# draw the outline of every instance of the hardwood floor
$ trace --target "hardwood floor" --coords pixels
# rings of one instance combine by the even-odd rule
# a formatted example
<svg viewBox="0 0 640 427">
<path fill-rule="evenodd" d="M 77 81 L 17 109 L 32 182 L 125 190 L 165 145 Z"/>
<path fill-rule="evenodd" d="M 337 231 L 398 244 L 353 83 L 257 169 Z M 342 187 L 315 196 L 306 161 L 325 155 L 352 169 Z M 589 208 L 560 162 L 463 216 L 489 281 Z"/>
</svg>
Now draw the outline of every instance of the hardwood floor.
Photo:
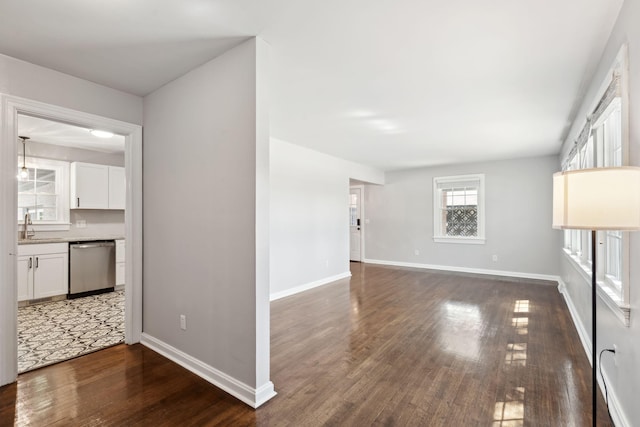
<svg viewBox="0 0 640 427">
<path fill-rule="evenodd" d="M 590 368 L 567 309 L 554 284 L 522 281 L 353 263 L 353 277 L 272 303 L 272 378 L 279 395 L 255 411 L 182 368 L 141 345 L 115 347 L 21 375 L 17 383 L 0 388 L 0 425 L 44 425 L 185 426 L 190 425 L 255 426 L 370 426 L 590 426 Z M 604 400 L 600 399 L 599 425 L 609 425 Z"/>
</svg>

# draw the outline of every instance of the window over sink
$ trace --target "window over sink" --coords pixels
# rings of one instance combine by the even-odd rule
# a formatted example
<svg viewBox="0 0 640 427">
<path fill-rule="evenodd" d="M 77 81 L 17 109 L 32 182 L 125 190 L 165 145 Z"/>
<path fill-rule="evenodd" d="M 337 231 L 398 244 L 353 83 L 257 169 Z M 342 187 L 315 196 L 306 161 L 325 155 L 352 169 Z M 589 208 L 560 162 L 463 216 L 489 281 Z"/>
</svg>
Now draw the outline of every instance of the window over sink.
<svg viewBox="0 0 640 427">
<path fill-rule="evenodd" d="M 17 218 L 19 226 L 23 224 L 25 215 L 29 212 L 34 229 L 44 231 L 69 230 L 69 162 L 31 157 L 26 157 L 26 166 L 28 170 L 28 178 L 17 181 L 18 191 L 18 201 Z"/>
</svg>

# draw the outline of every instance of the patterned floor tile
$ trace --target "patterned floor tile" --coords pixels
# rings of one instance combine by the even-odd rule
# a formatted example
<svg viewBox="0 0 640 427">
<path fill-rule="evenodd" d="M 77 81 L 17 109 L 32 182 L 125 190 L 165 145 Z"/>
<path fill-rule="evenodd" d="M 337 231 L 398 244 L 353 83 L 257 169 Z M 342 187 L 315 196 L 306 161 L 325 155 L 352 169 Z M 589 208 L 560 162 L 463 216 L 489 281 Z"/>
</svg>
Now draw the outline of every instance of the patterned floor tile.
<svg viewBox="0 0 640 427">
<path fill-rule="evenodd" d="M 58 301 L 22 307 L 18 311 L 18 372 L 24 372 L 104 348 L 124 341 L 124 291 L 118 291 L 70 300 Z"/>
</svg>

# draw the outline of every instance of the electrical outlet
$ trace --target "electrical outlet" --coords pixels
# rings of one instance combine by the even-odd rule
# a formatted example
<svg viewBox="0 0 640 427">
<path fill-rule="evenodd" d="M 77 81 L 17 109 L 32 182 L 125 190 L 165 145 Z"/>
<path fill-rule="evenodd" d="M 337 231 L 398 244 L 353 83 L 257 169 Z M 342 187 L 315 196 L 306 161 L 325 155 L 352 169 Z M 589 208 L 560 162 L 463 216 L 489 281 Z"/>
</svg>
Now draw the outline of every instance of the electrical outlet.
<svg viewBox="0 0 640 427">
<path fill-rule="evenodd" d="M 329 260 L 326 260 L 325 263 L 326 268 L 329 268 Z"/>
<path fill-rule="evenodd" d="M 492 261 L 495 262 L 499 261 L 498 260 L 498 255 L 495 255 L 495 253 L 492 257 Z"/>
<path fill-rule="evenodd" d="M 76 222 L 76 226 L 78 229 L 85 228 L 86 228 L 86 220 L 77 220 Z"/>
<path fill-rule="evenodd" d="M 186 315 L 182 314 L 181 316 L 180 314 L 180 327 L 182 330 L 186 330 L 187 329 L 186 322 Z"/>
<path fill-rule="evenodd" d="M 416 256 L 420 254 L 420 252 L 417 248 L 416 250 L 415 248 L 414 253 Z"/>
</svg>

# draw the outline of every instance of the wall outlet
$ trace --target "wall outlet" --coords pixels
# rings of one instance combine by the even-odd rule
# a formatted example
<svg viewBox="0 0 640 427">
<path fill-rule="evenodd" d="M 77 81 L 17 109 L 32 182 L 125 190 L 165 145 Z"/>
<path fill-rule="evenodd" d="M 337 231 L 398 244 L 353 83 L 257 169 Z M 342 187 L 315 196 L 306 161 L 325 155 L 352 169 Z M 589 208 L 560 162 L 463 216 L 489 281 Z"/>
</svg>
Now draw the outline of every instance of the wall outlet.
<svg viewBox="0 0 640 427">
<path fill-rule="evenodd" d="M 417 248 L 416 250 L 415 248 L 414 253 L 416 256 L 420 254 L 420 252 Z"/>
<path fill-rule="evenodd" d="M 495 253 L 492 257 L 492 261 L 495 262 L 499 261 L 498 260 L 498 255 L 495 255 Z"/>
<path fill-rule="evenodd" d="M 364 223 L 365 221 L 365 224 L 369 224 L 370 223 L 370 219 L 366 218 L 368 219 L 365 219 Z"/>
<path fill-rule="evenodd" d="M 80 228 L 86 228 L 86 220 L 77 220 L 76 223 L 76 228 L 82 229 Z"/>
<path fill-rule="evenodd" d="M 329 260 L 326 260 L 325 263 L 326 268 L 329 268 Z"/>
<path fill-rule="evenodd" d="M 182 330 L 186 330 L 187 329 L 186 322 L 186 315 L 182 314 L 181 316 L 180 314 L 180 327 Z"/>
</svg>

